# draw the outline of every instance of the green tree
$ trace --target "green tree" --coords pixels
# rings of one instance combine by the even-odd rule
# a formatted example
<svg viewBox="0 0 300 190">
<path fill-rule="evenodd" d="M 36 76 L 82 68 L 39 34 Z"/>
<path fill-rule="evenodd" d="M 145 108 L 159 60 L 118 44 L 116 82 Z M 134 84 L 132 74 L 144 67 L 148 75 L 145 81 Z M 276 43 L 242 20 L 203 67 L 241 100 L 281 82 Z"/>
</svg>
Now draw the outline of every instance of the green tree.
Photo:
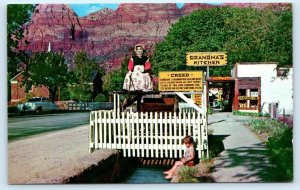
<svg viewBox="0 0 300 190">
<path fill-rule="evenodd" d="M 58 86 L 65 86 L 68 84 L 69 80 L 67 65 L 65 63 L 64 57 L 60 54 L 55 53 L 51 52 L 39 52 L 34 55 L 29 60 L 23 73 L 23 84 L 26 88 L 27 92 L 31 87 L 32 85 L 37 86 L 45 86 L 49 91 L 49 95 L 52 102 L 54 102 L 57 94 Z"/>
<path fill-rule="evenodd" d="M 19 71 L 18 70 L 20 63 L 25 63 L 28 59 L 28 55 L 25 53 L 17 50 L 18 40 L 22 38 L 23 36 L 23 31 L 22 27 L 25 23 L 29 21 L 31 17 L 31 15 L 35 8 L 35 5 L 31 4 L 8 4 L 7 7 L 7 67 L 8 95 L 8 99 L 10 99 L 10 79 L 16 75 Z"/>
<path fill-rule="evenodd" d="M 272 56 L 276 55 L 276 61 L 278 61 L 280 66 L 288 65 L 292 65 L 293 63 L 293 47 L 292 34 L 293 34 L 292 30 L 293 28 L 292 11 L 288 10 L 279 13 L 275 21 L 274 22 L 270 31 L 268 34 L 267 40 L 270 41 L 270 56 Z"/>
<path fill-rule="evenodd" d="M 230 71 L 234 64 L 238 62 L 259 62 L 274 61 L 279 62 L 279 65 L 292 65 L 292 14 L 289 7 L 281 10 L 277 10 L 265 9 L 261 10 L 250 8 L 216 7 L 215 8 L 198 10 L 191 14 L 183 17 L 171 27 L 164 41 L 157 44 L 154 53 L 153 66 L 153 70 L 156 75 L 158 71 L 206 69 L 202 67 L 187 67 L 185 58 L 186 52 L 227 52 L 228 65 L 220 67 L 210 67 L 210 76 L 226 76 L 230 75 Z"/>
<path fill-rule="evenodd" d="M 126 75 L 128 71 L 127 67 L 128 65 L 129 59 L 130 58 L 126 57 L 125 58 L 122 62 L 120 67 L 116 69 L 113 70 L 105 76 L 104 81 L 104 90 L 107 94 L 108 93 L 112 91 L 122 90 L 123 86 L 124 78 L 125 80 L 125 75 Z"/>
<path fill-rule="evenodd" d="M 71 98 L 80 101 L 89 101 L 92 99 L 91 94 L 92 96 L 93 87 L 91 83 L 92 81 L 92 75 L 94 71 L 98 71 L 102 76 L 104 75 L 104 71 L 101 67 L 97 66 L 96 60 L 89 58 L 88 54 L 85 52 L 79 52 L 75 54 L 74 63 L 74 68 L 72 71 L 75 80 L 73 84 L 69 87 Z"/>
</svg>

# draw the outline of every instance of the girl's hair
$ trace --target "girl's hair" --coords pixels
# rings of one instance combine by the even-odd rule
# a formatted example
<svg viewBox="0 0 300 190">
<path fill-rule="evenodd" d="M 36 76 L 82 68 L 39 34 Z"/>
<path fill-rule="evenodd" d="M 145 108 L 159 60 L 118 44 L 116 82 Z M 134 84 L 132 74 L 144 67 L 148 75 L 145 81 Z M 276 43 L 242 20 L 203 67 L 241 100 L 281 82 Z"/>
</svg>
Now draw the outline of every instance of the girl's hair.
<svg viewBox="0 0 300 190">
<path fill-rule="evenodd" d="M 135 50 L 136 52 L 137 47 L 141 47 L 143 51 L 142 56 L 147 56 L 148 58 L 148 55 L 145 49 L 145 45 L 143 44 L 136 44 L 133 49 L 132 55 L 136 56 Z"/>
<path fill-rule="evenodd" d="M 134 50 L 138 49 L 137 48 L 137 47 L 141 47 L 143 50 L 144 52 L 145 48 L 145 45 L 143 44 L 137 44 L 134 46 Z"/>
<path fill-rule="evenodd" d="M 186 137 L 182 139 L 182 143 L 187 143 L 192 144 L 194 141 L 192 137 L 188 135 L 187 137 L 186 135 Z"/>
</svg>

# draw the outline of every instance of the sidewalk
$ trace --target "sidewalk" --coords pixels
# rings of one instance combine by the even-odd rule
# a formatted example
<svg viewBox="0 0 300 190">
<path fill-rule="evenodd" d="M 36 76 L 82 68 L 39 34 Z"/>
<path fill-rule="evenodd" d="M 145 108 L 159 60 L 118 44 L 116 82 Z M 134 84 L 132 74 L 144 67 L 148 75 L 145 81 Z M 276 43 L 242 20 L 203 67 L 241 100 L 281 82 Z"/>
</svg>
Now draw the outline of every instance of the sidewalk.
<svg viewBox="0 0 300 190">
<path fill-rule="evenodd" d="M 251 132 L 248 128 L 242 124 L 250 118 L 247 116 L 236 116 L 231 113 L 225 112 L 220 112 L 218 113 L 213 113 L 212 115 L 208 115 L 208 130 L 213 129 L 213 135 L 223 138 L 224 149 L 219 156 L 214 159 L 214 171 L 210 174 L 216 182 L 264 182 L 263 177 L 267 167 L 269 166 L 266 147 L 264 143 L 261 142 L 255 134 Z"/>
</svg>

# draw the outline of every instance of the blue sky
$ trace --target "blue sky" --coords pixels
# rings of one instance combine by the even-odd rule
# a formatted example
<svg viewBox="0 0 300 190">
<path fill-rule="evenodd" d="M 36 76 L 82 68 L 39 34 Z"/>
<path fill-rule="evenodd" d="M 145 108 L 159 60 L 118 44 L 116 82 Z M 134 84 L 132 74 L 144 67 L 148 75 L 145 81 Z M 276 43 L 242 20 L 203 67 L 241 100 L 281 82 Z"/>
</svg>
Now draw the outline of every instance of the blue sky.
<svg viewBox="0 0 300 190">
<path fill-rule="evenodd" d="M 103 3 L 101 4 L 70 4 L 71 7 L 76 13 L 79 17 L 87 16 L 89 14 L 97 11 L 104 8 L 110 8 L 114 10 L 116 10 L 117 9 L 119 4 L 111 4 Z M 177 7 L 181 8 L 183 5 L 183 3 L 177 3 Z"/>
<path fill-rule="evenodd" d="M 117 8 L 119 4 L 70 4 L 71 7 L 76 13 L 79 17 L 86 16 L 89 14 L 97 11 L 104 8 L 110 8 L 114 10 L 117 9 Z"/>
</svg>

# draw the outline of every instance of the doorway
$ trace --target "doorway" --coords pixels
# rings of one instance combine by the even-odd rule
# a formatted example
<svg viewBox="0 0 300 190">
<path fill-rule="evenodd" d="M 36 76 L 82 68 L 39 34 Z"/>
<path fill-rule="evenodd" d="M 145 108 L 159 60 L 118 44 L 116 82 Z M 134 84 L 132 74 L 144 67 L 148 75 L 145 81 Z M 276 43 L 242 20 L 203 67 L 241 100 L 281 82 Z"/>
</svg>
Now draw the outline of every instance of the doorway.
<svg viewBox="0 0 300 190">
<path fill-rule="evenodd" d="M 230 77 L 209 77 L 207 80 L 207 101 L 208 99 L 207 105 L 209 106 L 212 111 L 231 112 L 232 112 L 233 108 L 234 94 L 235 83 L 235 79 Z"/>
</svg>

